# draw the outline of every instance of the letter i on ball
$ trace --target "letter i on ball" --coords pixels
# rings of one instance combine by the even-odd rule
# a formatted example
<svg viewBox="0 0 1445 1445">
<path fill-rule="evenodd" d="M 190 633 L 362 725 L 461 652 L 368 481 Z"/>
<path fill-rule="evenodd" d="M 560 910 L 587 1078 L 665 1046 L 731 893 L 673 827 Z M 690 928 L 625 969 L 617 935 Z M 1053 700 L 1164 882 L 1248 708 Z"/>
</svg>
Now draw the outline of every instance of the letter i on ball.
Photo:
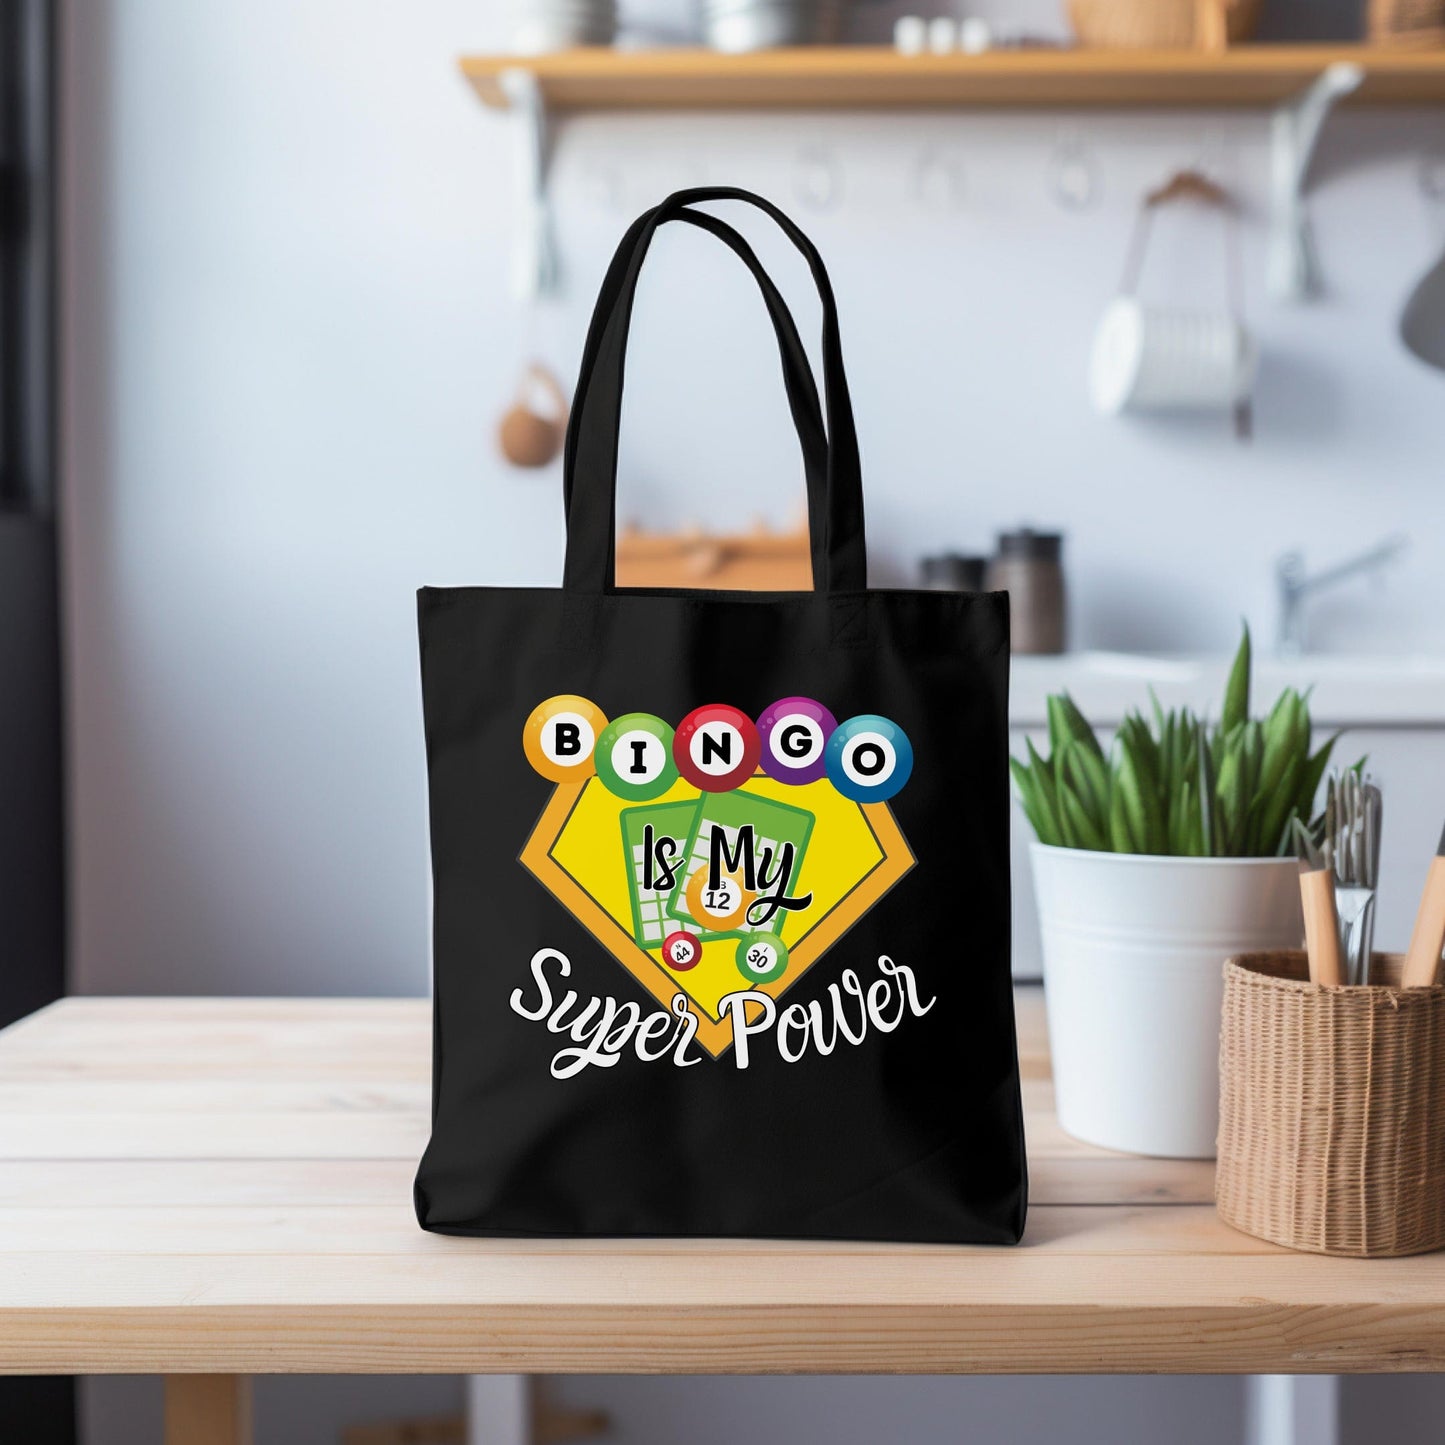
<svg viewBox="0 0 1445 1445">
<path fill-rule="evenodd" d="M 677 780 L 678 772 L 673 760 L 673 729 L 656 716 L 644 713 L 630 713 L 613 720 L 599 735 L 596 751 L 597 772 L 605 787 L 616 796 L 634 802 L 646 801 L 662 796 Z"/>
</svg>

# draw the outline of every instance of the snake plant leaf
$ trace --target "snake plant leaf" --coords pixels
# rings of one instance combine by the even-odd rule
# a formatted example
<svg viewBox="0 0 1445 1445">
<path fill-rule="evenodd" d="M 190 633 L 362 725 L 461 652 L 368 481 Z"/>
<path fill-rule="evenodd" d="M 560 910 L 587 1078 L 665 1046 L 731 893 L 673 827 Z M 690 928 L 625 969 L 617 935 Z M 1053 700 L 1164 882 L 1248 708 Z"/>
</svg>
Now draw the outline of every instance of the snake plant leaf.
<svg viewBox="0 0 1445 1445">
<path fill-rule="evenodd" d="M 1068 846 L 1094 851 L 1109 851 L 1103 828 L 1090 815 L 1079 798 L 1066 780 L 1059 780 L 1056 785 L 1062 819 Z"/>
<path fill-rule="evenodd" d="M 1052 825 L 1052 832 L 1062 840 L 1062 828 L 1052 770 L 1049 764 L 1038 753 L 1031 740 L 1025 739 L 1031 773 L 1035 781 L 1041 804 Z"/>
<path fill-rule="evenodd" d="M 1298 756 L 1298 716 L 1302 703 L 1293 689 L 1285 689 L 1263 726 L 1263 765 L 1258 784 L 1259 792 L 1270 793 L 1277 789 L 1287 768 Z"/>
<path fill-rule="evenodd" d="M 1106 755 L 1092 727 L 1084 717 L 1069 694 L 1065 693 L 1049 696 L 1046 702 L 1051 749 L 1057 751 L 1065 739 L 1073 740 L 1081 743 L 1091 751 L 1102 764 Z"/>
<path fill-rule="evenodd" d="M 1262 793 L 1263 806 L 1260 815 L 1254 850 L 1257 856 L 1283 856 L 1288 853 L 1289 828 L 1285 825 L 1296 816 L 1295 800 L 1299 791 L 1301 776 L 1308 761 L 1297 754 L 1287 762 L 1284 773 L 1272 791 Z"/>
<path fill-rule="evenodd" d="M 1328 738 L 1314 754 L 1310 755 L 1303 770 L 1295 800 L 1295 813 L 1306 820 L 1313 818 L 1316 795 L 1330 760 L 1335 745 L 1341 735 L 1338 731 Z"/>
<path fill-rule="evenodd" d="M 1163 820 L 1159 806 L 1152 764 L 1148 751 L 1138 746 L 1135 739 L 1121 735 L 1115 787 L 1122 798 L 1130 836 L 1137 841 L 1136 851 L 1151 854 L 1163 853 L 1165 844 Z"/>
<path fill-rule="evenodd" d="M 1152 684 L 1147 689 L 1156 729 L 1163 736 L 1166 726 L 1166 716 Z"/>
<path fill-rule="evenodd" d="M 1107 766 L 1087 745 L 1076 741 L 1070 741 L 1061 755 L 1062 778 L 1072 789 L 1096 831 L 1101 837 L 1106 833 L 1110 782 Z"/>
<path fill-rule="evenodd" d="M 1200 807 L 1201 833 L 1200 840 L 1201 856 L 1215 856 L 1218 850 L 1218 829 L 1215 801 L 1215 775 L 1212 754 L 1206 740 L 1205 730 L 1201 728 L 1198 734 L 1198 796 Z"/>
<path fill-rule="evenodd" d="M 1131 833 L 1123 787 L 1116 783 L 1111 793 L 1109 815 L 1109 840 L 1114 853 L 1135 854 L 1145 851 L 1140 841 Z"/>
<path fill-rule="evenodd" d="M 1063 846 L 1062 836 L 1041 797 L 1038 785 L 1029 768 L 1019 760 L 1011 757 L 1009 761 L 1016 792 L 1026 817 L 1040 842 L 1050 846 Z"/>
<path fill-rule="evenodd" d="M 1251 637 L 1246 623 L 1229 676 L 1222 707 L 1220 727 L 1227 733 L 1248 718 L 1251 668 Z"/>
</svg>

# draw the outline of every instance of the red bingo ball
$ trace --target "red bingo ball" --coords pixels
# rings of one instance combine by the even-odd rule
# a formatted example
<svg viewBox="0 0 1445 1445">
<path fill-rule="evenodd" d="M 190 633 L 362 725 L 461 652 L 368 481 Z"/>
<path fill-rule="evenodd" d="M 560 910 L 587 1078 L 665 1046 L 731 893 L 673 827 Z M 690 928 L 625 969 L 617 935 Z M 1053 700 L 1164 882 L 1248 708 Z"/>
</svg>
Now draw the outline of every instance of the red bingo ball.
<svg viewBox="0 0 1445 1445">
<path fill-rule="evenodd" d="M 752 777 L 758 767 L 761 751 L 759 734 L 752 720 L 738 709 L 722 704 L 712 704 L 697 708 L 687 715 L 677 727 L 673 742 L 674 761 L 680 774 L 691 784 L 704 792 L 715 793 L 730 791 Z"/>
<path fill-rule="evenodd" d="M 680 928 L 669 934 L 664 941 L 662 950 L 664 960 L 674 971 L 685 971 L 692 969 L 700 960 L 702 952 L 701 944 L 694 934 Z"/>
</svg>

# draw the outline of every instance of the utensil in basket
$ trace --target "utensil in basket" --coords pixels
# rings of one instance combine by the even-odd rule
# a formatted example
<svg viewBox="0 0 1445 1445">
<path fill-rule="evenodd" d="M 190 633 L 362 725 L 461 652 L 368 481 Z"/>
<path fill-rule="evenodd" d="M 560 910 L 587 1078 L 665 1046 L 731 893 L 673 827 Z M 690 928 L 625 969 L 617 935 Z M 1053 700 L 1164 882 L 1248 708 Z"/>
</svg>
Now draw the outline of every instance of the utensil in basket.
<svg viewBox="0 0 1445 1445">
<path fill-rule="evenodd" d="M 1347 984 L 1360 985 L 1368 983 L 1373 941 L 1382 816 L 1382 797 L 1379 787 L 1355 770 L 1332 773 L 1328 783 L 1323 854 L 1334 878 L 1337 913 Z"/>
<path fill-rule="evenodd" d="M 1296 818 L 1293 823 L 1294 840 L 1300 868 L 1300 887 L 1306 938 L 1306 950 L 1309 978 L 1314 983 L 1327 986 L 1337 986 L 1346 982 L 1335 899 L 1333 874 L 1313 836 Z"/>
<path fill-rule="evenodd" d="M 1409 988 L 1434 986 L 1438 978 L 1442 953 L 1445 948 L 1445 831 L 1442 832 L 1436 855 L 1431 862 L 1403 971 L 1402 987 Z"/>
</svg>

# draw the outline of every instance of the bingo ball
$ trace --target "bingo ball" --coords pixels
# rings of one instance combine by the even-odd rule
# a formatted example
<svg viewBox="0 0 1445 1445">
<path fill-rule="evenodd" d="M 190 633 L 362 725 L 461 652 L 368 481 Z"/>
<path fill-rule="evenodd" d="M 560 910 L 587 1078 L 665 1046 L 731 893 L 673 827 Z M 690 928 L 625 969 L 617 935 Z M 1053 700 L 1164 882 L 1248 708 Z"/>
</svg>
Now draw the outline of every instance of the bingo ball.
<svg viewBox="0 0 1445 1445">
<path fill-rule="evenodd" d="M 841 724 L 831 737 L 826 750 L 826 772 L 836 788 L 843 796 L 859 803 L 881 802 L 895 796 L 908 780 L 913 766 L 913 751 L 907 735 L 894 723 L 878 715 L 859 715 Z"/>
<path fill-rule="evenodd" d="M 764 983 L 778 979 L 785 971 L 788 964 L 788 952 L 786 946 L 775 935 L 765 932 L 752 932 L 744 936 L 738 943 L 735 959 L 739 973 L 751 982 Z"/>
<path fill-rule="evenodd" d="M 585 779 L 595 771 L 594 750 L 598 735 L 607 725 L 607 718 L 591 701 L 576 695 L 558 695 L 548 699 L 533 709 L 524 726 L 523 739 L 524 751 L 533 768 L 543 777 L 554 782 Z"/>
<path fill-rule="evenodd" d="M 690 916 L 698 923 L 713 931 L 730 931 L 742 921 L 748 909 L 758 896 L 744 888 L 734 874 L 722 873 L 715 886 L 711 886 L 708 867 L 704 865 L 695 871 L 684 887 L 684 896 Z"/>
<path fill-rule="evenodd" d="M 789 697 L 774 703 L 759 716 L 758 725 L 761 742 L 761 766 L 770 777 L 785 784 L 800 785 L 817 781 L 825 776 L 827 768 L 825 753 L 826 746 L 837 726 L 836 720 L 830 711 L 820 703 L 804 697 Z"/>
<path fill-rule="evenodd" d="M 618 718 L 606 726 L 600 733 L 595 753 L 597 773 L 608 790 L 616 796 L 631 801 L 647 801 L 663 794 L 676 782 L 678 774 L 672 758 L 673 730 L 664 722 L 651 714 L 631 713 Z"/>
<path fill-rule="evenodd" d="M 705 792 L 715 793 L 730 791 L 752 777 L 758 766 L 761 747 L 757 729 L 749 717 L 737 709 L 722 703 L 695 708 L 679 724 L 673 742 L 673 756 L 679 772 L 689 783 Z"/>
<path fill-rule="evenodd" d="M 686 971 L 692 969 L 700 960 L 702 952 L 701 944 L 695 936 L 687 931 L 680 929 L 668 935 L 664 941 L 662 951 L 664 960 L 671 969 L 678 971 Z"/>
</svg>

